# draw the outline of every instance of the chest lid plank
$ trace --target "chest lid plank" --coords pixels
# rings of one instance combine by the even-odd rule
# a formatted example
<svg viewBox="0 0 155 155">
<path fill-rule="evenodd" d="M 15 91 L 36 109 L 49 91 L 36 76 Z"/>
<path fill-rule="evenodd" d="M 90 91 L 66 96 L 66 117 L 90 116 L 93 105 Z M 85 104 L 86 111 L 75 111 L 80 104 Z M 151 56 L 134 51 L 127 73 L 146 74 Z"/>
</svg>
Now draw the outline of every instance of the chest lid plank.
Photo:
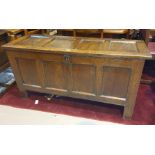
<svg viewBox="0 0 155 155">
<path fill-rule="evenodd" d="M 33 35 L 29 35 L 31 36 L 26 36 L 18 39 L 9 43 L 4 45 L 3 48 L 9 51 L 18 50 L 22 51 L 21 49 L 25 50 L 23 51 L 30 50 L 34 52 L 59 53 L 83 54 L 86 55 L 102 56 L 130 58 L 138 58 L 147 59 L 151 58 L 151 56 L 148 49 L 145 44 L 144 41 L 140 40 L 136 40 L 118 39 L 108 39 L 88 38 L 78 37 L 58 36 L 53 36 Z"/>
</svg>

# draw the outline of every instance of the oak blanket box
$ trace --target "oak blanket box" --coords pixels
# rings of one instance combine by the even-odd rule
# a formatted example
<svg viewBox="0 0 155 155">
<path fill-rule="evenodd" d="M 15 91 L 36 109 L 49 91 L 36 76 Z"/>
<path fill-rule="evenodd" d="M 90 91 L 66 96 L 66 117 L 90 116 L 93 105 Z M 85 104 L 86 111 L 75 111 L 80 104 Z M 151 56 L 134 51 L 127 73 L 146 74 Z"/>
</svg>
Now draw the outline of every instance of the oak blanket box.
<svg viewBox="0 0 155 155">
<path fill-rule="evenodd" d="M 19 90 L 25 94 L 29 91 L 33 91 L 71 97 L 84 99 L 119 105 L 124 107 L 123 118 L 131 118 L 133 113 L 137 92 L 139 85 L 145 59 L 152 58 L 144 42 L 139 40 L 113 39 L 81 38 L 83 37 L 52 36 L 30 35 L 16 40 L 2 46 L 7 53 L 9 60 L 13 70 Z"/>
</svg>

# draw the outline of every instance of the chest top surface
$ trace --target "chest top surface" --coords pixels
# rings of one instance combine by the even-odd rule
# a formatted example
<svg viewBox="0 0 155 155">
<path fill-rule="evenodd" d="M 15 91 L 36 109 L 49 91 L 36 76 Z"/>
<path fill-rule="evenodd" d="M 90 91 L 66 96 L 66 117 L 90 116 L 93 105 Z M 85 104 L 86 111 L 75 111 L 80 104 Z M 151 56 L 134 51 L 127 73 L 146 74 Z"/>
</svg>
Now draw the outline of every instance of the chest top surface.
<svg viewBox="0 0 155 155">
<path fill-rule="evenodd" d="M 151 58 L 151 56 L 147 47 L 144 42 L 145 41 L 137 40 L 117 39 L 108 39 L 88 38 L 78 37 L 58 36 L 53 36 L 33 35 L 29 35 L 31 36 L 26 36 L 18 39 L 9 43 L 4 45 L 3 48 L 7 50 L 7 51 L 20 50 L 21 52 L 26 50 L 30 50 L 34 52 L 61 53 L 81 54 L 90 55 L 103 56 L 118 57 L 137 58 L 141 58 L 146 59 Z"/>
</svg>

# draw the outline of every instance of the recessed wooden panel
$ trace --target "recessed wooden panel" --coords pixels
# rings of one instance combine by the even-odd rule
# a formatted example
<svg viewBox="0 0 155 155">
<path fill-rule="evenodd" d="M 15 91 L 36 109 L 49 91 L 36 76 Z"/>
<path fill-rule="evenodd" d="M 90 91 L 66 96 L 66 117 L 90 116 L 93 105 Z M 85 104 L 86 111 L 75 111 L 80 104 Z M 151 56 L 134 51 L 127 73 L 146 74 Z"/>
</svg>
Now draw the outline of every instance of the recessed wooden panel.
<svg viewBox="0 0 155 155">
<path fill-rule="evenodd" d="M 127 68 L 115 67 L 103 67 L 102 81 L 101 90 L 101 95 L 115 97 L 122 98 L 126 98 L 127 94 L 127 91 L 130 78 L 131 70 Z"/>
<path fill-rule="evenodd" d="M 132 41 L 128 42 L 130 41 L 110 41 L 109 48 L 109 50 L 116 51 L 132 52 L 137 52 L 137 49 L 135 41 L 131 42 Z"/>
<path fill-rule="evenodd" d="M 74 92 L 82 94 L 83 93 L 85 95 L 90 95 L 95 93 L 95 74 L 96 70 L 95 66 L 91 65 L 81 64 L 73 64 L 72 67 L 72 91 L 74 91 Z"/>
<path fill-rule="evenodd" d="M 67 88 L 67 67 L 65 63 L 59 62 L 46 61 L 45 63 L 44 61 L 44 65 L 45 79 L 45 87 L 60 89 L 62 89 L 66 90 Z"/>
<path fill-rule="evenodd" d="M 46 44 L 46 47 L 61 48 L 74 49 L 76 47 L 77 43 L 78 42 L 74 39 L 70 39 L 70 40 L 63 38 L 56 38 L 51 41 L 53 42 L 48 42 L 50 43 Z"/>
<path fill-rule="evenodd" d="M 94 39 L 95 40 L 91 39 L 86 39 L 88 40 L 84 39 L 86 40 L 81 40 L 77 47 L 77 49 L 82 50 L 103 50 L 104 48 L 104 40 L 99 40 L 101 41 L 97 40 L 97 41 Z"/>
<path fill-rule="evenodd" d="M 51 39 L 51 38 L 44 36 L 39 36 L 39 38 L 36 34 L 36 36 L 29 36 L 31 37 L 24 40 L 19 41 L 21 42 L 15 43 L 18 45 L 27 46 L 36 47 L 40 47 L 48 43 Z"/>
<path fill-rule="evenodd" d="M 36 85 L 40 85 L 38 77 L 36 62 L 34 59 L 27 59 L 21 58 L 17 58 L 17 62 L 21 76 L 22 79 L 24 84 Z"/>
</svg>

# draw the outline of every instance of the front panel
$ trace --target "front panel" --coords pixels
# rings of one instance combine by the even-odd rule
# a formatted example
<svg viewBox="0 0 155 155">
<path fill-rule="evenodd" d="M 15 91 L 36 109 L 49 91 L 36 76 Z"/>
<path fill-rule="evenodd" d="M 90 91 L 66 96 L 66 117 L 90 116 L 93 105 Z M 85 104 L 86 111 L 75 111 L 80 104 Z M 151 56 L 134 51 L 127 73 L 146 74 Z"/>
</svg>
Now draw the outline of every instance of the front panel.
<svg viewBox="0 0 155 155">
<path fill-rule="evenodd" d="M 103 102 L 119 104 L 120 105 L 124 105 L 127 103 L 128 97 L 128 90 L 132 75 L 133 65 L 134 60 L 123 59 L 107 58 L 103 58 L 102 61 L 100 60 L 98 68 L 99 74 L 98 73 L 99 78 L 98 87 L 98 99 L 103 101 Z"/>
<path fill-rule="evenodd" d="M 32 58 L 33 59 L 23 58 L 16 58 L 17 66 L 18 64 L 18 69 L 21 75 L 22 83 L 25 85 L 33 85 L 40 86 L 39 78 L 37 77 L 39 77 L 37 71 L 37 69 L 36 60 Z"/>
<path fill-rule="evenodd" d="M 128 94 L 128 89 L 130 81 L 132 74 L 132 69 L 133 65 L 131 64 L 134 62 L 123 59 L 112 59 L 104 57 L 102 58 L 84 57 L 76 56 L 72 56 L 71 63 L 71 93 L 76 96 L 77 95 L 81 95 L 81 97 L 88 98 L 104 102 L 109 103 L 116 102 L 114 103 L 123 105 L 127 102 Z"/>
<path fill-rule="evenodd" d="M 49 93 L 63 94 L 68 96 L 94 100 L 108 103 L 125 104 L 127 101 L 128 93 L 128 89 L 130 81 L 132 74 L 132 60 L 130 61 L 124 59 L 120 60 L 119 59 L 99 58 L 79 56 L 69 55 L 66 60 L 66 55 L 51 54 L 31 53 L 28 54 L 23 52 L 24 53 L 15 52 L 14 58 L 16 61 L 17 66 L 17 70 L 20 76 L 22 83 L 26 89 L 28 85 L 30 90 L 32 88 L 49 91 Z"/>
<path fill-rule="evenodd" d="M 71 76 L 72 82 L 72 93 L 77 94 L 92 96 L 96 95 L 95 94 L 95 88 L 96 72 L 96 67 L 94 65 L 88 64 L 72 64 L 71 72 L 72 74 L 71 73 L 72 78 Z"/>
<path fill-rule="evenodd" d="M 131 69 L 119 67 L 115 67 L 103 66 L 102 71 L 102 80 L 100 96 L 103 97 L 115 97 L 126 100 L 128 88 L 131 72 Z"/>
<path fill-rule="evenodd" d="M 61 91 L 67 91 L 67 76 L 66 78 L 68 70 L 68 69 L 66 64 L 62 62 L 50 61 L 43 61 L 45 81 L 45 88 L 47 89 L 51 89 Z"/>
</svg>

